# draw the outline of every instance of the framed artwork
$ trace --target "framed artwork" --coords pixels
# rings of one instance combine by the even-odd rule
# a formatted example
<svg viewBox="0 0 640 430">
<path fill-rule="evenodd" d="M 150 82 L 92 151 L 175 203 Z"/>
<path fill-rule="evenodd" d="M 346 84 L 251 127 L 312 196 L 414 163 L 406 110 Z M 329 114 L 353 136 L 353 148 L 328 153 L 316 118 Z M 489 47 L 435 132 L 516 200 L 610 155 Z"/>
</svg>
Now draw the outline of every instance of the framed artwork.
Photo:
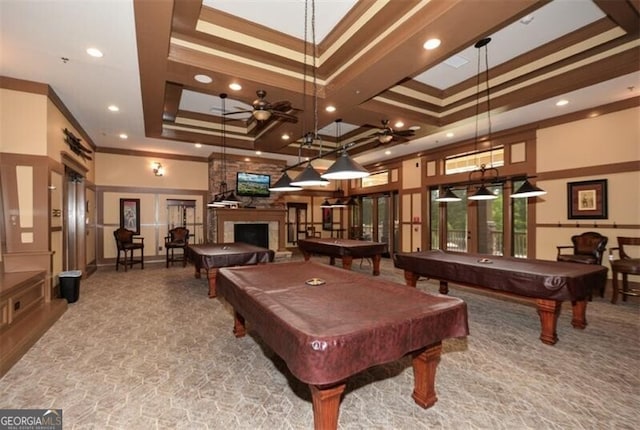
<svg viewBox="0 0 640 430">
<path fill-rule="evenodd" d="M 567 183 L 568 219 L 607 219 L 607 179 L 596 180 Z"/>
<path fill-rule="evenodd" d="M 140 199 L 128 199 L 120 198 L 120 227 L 123 228 L 134 231 L 136 235 L 140 234 Z"/>
<path fill-rule="evenodd" d="M 333 228 L 332 212 L 332 208 L 322 208 L 322 229 L 325 231 L 331 231 Z"/>
</svg>

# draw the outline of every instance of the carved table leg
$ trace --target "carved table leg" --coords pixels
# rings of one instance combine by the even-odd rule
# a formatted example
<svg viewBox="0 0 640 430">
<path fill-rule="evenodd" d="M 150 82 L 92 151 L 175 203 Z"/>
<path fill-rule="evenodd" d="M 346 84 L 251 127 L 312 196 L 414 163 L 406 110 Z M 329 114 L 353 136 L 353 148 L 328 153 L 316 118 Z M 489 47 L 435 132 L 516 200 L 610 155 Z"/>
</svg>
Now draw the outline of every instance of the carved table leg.
<svg viewBox="0 0 640 430">
<path fill-rule="evenodd" d="M 245 320 L 243 316 L 239 313 L 236 311 L 234 311 L 234 325 L 233 332 L 236 338 L 237 337 L 242 337 L 246 335 L 246 331 Z"/>
<path fill-rule="evenodd" d="M 442 348 L 441 342 L 439 342 L 413 353 L 412 363 L 414 374 L 414 390 L 412 396 L 415 402 L 423 408 L 427 408 L 436 403 L 437 399 L 435 388 L 435 378 L 437 366 L 440 360 Z"/>
<path fill-rule="evenodd" d="M 201 277 L 201 266 L 199 264 L 195 263 L 195 275 L 194 275 L 196 279 L 200 279 Z"/>
<path fill-rule="evenodd" d="M 343 268 L 347 270 L 351 270 L 353 259 L 353 257 L 351 256 L 343 256 L 342 259 L 342 264 Z"/>
<path fill-rule="evenodd" d="M 380 274 L 380 269 L 381 255 L 377 254 L 372 257 L 373 269 L 373 276 L 379 276 Z"/>
<path fill-rule="evenodd" d="M 404 272 L 404 276 L 405 282 L 407 286 L 416 287 L 418 279 L 419 279 L 419 275 L 413 272 L 405 270 Z"/>
<path fill-rule="evenodd" d="M 448 283 L 447 281 L 443 281 L 441 280 L 440 282 L 439 293 L 445 295 L 447 295 L 449 291 L 448 287 Z"/>
<path fill-rule="evenodd" d="M 537 310 L 541 323 L 541 333 L 540 338 L 543 343 L 551 345 L 555 344 L 558 339 L 556 331 L 558 317 L 560 312 L 562 302 L 553 300 L 537 299 L 536 302 Z"/>
<path fill-rule="evenodd" d="M 215 298 L 216 296 L 216 284 L 217 268 L 212 268 L 207 270 L 207 274 L 209 289 L 209 298 Z"/>
<path fill-rule="evenodd" d="M 335 264 L 335 257 L 331 256 L 330 259 L 330 265 L 334 266 Z"/>
<path fill-rule="evenodd" d="M 581 301 L 576 301 L 572 302 L 572 309 L 573 313 L 572 322 L 571 322 L 573 327 L 578 329 L 582 329 L 586 328 L 587 324 L 586 317 L 586 311 L 587 303 L 586 299 Z"/>
<path fill-rule="evenodd" d="M 311 253 L 305 252 L 303 250 L 303 256 L 305 261 L 309 261 L 310 257 L 311 257 Z"/>
<path fill-rule="evenodd" d="M 314 419 L 314 430 L 335 430 L 338 426 L 339 409 L 341 396 L 345 389 L 346 385 L 345 383 L 334 386 L 324 387 L 309 384 L 312 396 Z"/>
</svg>

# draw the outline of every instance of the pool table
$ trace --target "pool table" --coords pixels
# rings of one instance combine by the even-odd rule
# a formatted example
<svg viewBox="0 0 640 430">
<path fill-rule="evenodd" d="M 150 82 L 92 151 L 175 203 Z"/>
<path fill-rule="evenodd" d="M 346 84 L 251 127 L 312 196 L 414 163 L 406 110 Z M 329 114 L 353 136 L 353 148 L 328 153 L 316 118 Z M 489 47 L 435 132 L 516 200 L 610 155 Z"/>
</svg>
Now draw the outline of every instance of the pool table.
<svg viewBox="0 0 640 430">
<path fill-rule="evenodd" d="M 398 284 L 330 266 L 313 262 L 299 261 L 248 267 L 220 268 L 218 274 L 218 294 L 234 308 L 234 336 L 239 337 L 246 335 L 245 320 L 250 323 L 251 327 L 270 348 L 284 360 L 292 374 L 311 388 L 315 429 L 337 429 L 340 399 L 345 389 L 345 381 L 351 376 L 372 366 L 394 361 L 411 353 L 414 376 L 413 400 L 423 408 L 431 407 L 437 400 L 435 389 L 435 371 L 441 356 L 442 341 L 449 338 L 467 336 L 468 330 L 466 303 L 456 298 L 429 294 Z"/>
<path fill-rule="evenodd" d="M 403 270 L 406 284 L 414 287 L 420 276 L 440 280 L 440 294 L 448 294 L 448 282 L 500 291 L 507 294 L 534 299 L 541 323 L 541 332 L 540 339 L 543 343 L 553 345 L 558 341 L 556 330 L 558 317 L 563 301 L 571 301 L 573 313 L 572 324 L 574 328 L 583 329 L 587 326 L 586 309 L 592 290 L 599 290 L 606 282 L 607 268 L 599 265 L 578 264 L 543 260 L 503 257 L 490 255 L 433 250 L 420 252 L 398 253 L 394 254 L 394 266 Z"/>
<path fill-rule="evenodd" d="M 388 253 L 387 243 L 358 240 L 326 238 L 309 238 L 298 241 L 298 247 L 303 254 L 305 260 L 309 260 L 312 254 L 324 255 L 330 257 L 330 264 L 334 266 L 336 257 L 342 259 L 342 265 L 344 269 L 350 270 L 352 265 L 353 258 L 370 258 L 372 261 L 372 267 L 373 275 L 376 276 L 380 274 L 380 262 L 382 254 Z"/>
<path fill-rule="evenodd" d="M 217 269 L 223 267 L 262 264 L 268 263 L 273 261 L 275 255 L 274 251 L 264 248 L 240 242 L 234 243 L 225 243 L 211 244 L 189 245 L 186 249 L 186 256 L 188 260 L 193 262 L 195 266 L 195 278 L 200 278 L 202 269 L 206 269 L 209 287 L 209 297 L 212 298 L 216 296 L 216 283 Z"/>
</svg>

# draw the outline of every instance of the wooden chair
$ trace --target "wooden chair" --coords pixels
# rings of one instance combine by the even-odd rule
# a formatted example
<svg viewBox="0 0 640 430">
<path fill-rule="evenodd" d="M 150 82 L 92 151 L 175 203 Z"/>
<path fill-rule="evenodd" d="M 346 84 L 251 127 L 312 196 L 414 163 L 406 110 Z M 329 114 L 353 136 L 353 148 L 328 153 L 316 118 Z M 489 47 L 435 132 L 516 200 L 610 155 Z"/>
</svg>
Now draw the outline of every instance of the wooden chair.
<svg viewBox="0 0 640 430">
<path fill-rule="evenodd" d="M 189 230 L 184 227 L 176 227 L 168 231 L 168 235 L 164 237 L 164 244 L 166 251 L 166 267 L 169 267 L 170 262 L 182 261 L 184 268 L 187 262 L 186 251 L 186 247 L 188 246 L 189 234 Z M 177 258 L 174 254 L 175 249 L 182 249 L 182 252 Z"/>
<path fill-rule="evenodd" d="M 144 269 L 144 237 L 138 236 L 134 236 L 136 232 L 123 228 L 119 228 L 113 232 L 117 247 L 116 271 L 118 269 L 120 264 L 124 265 L 125 271 L 126 272 L 129 266 L 139 263 L 141 264 L 141 269 Z M 140 250 L 140 259 L 134 259 L 134 251 Z M 124 258 L 121 262 L 121 253 L 124 253 Z"/>
<path fill-rule="evenodd" d="M 573 245 L 561 246 L 557 246 L 557 261 L 601 265 L 603 256 L 609 238 L 596 232 L 585 232 L 581 234 L 572 236 L 571 239 Z M 600 291 L 600 296 L 604 298 L 604 286 Z M 562 253 L 567 249 L 571 249 L 573 253 Z"/>
<path fill-rule="evenodd" d="M 623 301 L 627 301 L 627 296 L 640 296 L 640 289 L 629 289 L 628 275 L 640 275 L 640 258 L 631 256 L 627 251 L 631 246 L 640 246 L 640 238 L 634 237 L 617 237 L 618 246 L 609 249 L 609 258 L 612 270 L 612 280 L 613 286 L 612 303 L 616 303 L 618 293 L 622 294 Z M 617 281 L 618 273 L 622 273 L 622 290 L 619 290 Z M 614 251 L 618 252 L 618 259 L 615 259 Z M 627 245 L 627 250 L 624 249 Z"/>
</svg>

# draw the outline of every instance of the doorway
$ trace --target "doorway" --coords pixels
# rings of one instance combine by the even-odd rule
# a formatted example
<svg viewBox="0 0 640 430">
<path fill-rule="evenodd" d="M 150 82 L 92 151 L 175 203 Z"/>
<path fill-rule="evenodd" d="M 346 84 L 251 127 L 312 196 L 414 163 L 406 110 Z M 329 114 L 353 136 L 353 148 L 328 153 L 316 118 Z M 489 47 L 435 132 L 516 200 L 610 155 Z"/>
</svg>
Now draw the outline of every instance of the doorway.
<svg viewBox="0 0 640 430">
<path fill-rule="evenodd" d="M 305 203 L 292 202 L 287 204 L 287 244 L 291 246 L 296 246 L 298 240 L 306 238 L 307 232 L 307 204 Z"/>
<path fill-rule="evenodd" d="M 83 270 L 86 265 L 85 234 L 86 236 L 86 200 L 84 178 L 82 175 L 65 165 L 65 175 L 64 194 L 63 198 L 65 206 L 64 210 L 66 215 L 63 226 L 64 233 L 64 245 L 63 270 Z"/>
</svg>

